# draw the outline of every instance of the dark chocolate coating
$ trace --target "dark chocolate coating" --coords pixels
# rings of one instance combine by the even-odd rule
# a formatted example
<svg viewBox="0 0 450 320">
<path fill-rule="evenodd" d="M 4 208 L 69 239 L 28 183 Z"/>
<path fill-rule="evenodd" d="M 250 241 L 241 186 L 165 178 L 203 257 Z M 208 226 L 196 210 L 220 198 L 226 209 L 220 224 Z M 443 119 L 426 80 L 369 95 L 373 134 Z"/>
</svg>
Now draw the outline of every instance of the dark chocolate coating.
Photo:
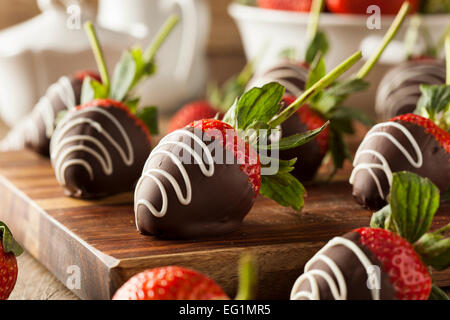
<svg viewBox="0 0 450 320">
<path fill-rule="evenodd" d="M 260 87 L 271 82 L 277 82 L 282 85 L 286 88 L 286 94 L 291 95 L 296 97 L 300 95 L 304 90 L 309 74 L 309 70 L 301 65 L 290 62 L 283 62 L 254 77 L 250 82 L 248 86 L 249 89 L 255 87 Z"/>
<path fill-rule="evenodd" d="M 363 150 L 372 149 L 382 154 L 386 159 L 393 173 L 401 171 L 409 171 L 430 179 L 443 193 L 450 188 L 450 156 L 435 138 L 433 135 L 427 133 L 423 127 L 409 122 L 400 122 L 412 134 L 421 150 L 423 155 L 423 165 L 419 168 L 414 167 L 397 147 L 383 136 L 376 136 L 365 142 Z M 361 170 L 354 176 L 353 191 L 353 195 L 357 202 L 367 208 L 374 210 L 380 209 L 388 203 L 379 195 L 375 181 L 367 170 Z M 414 160 L 418 159 L 412 145 L 407 138 L 399 129 L 392 127 L 377 128 L 376 131 L 391 133 L 412 156 Z M 374 174 L 379 178 L 385 199 L 390 191 L 388 180 L 382 169 L 373 169 Z M 363 154 L 356 164 L 365 163 L 381 163 L 374 155 L 368 154 Z"/>
<path fill-rule="evenodd" d="M 79 123 L 61 136 L 60 132 L 65 126 L 58 126 L 52 138 L 51 147 L 51 160 L 58 177 L 58 172 L 56 162 L 63 153 L 73 146 L 85 146 L 94 150 L 105 159 L 104 154 L 99 147 L 90 141 L 78 140 L 62 145 L 60 151 L 56 152 L 58 144 L 55 140 L 60 136 L 64 139 L 80 135 L 95 138 L 105 147 L 111 157 L 113 170 L 111 174 L 107 174 L 99 161 L 93 154 L 83 150 L 78 150 L 70 153 L 61 163 L 77 159 L 87 162 L 92 167 L 93 175 L 92 180 L 86 168 L 80 165 L 70 165 L 64 172 L 65 184 L 61 181 L 67 195 L 72 197 L 89 199 L 103 197 L 120 193 L 132 191 L 140 175 L 146 160 L 151 150 L 151 146 L 145 131 L 137 124 L 135 119 L 125 110 L 114 107 L 89 107 L 81 109 L 89 112 L 82 113 L 78 110 L 70 111 L 62 120 L 66 123 L 83 118 L 87 118 L 98 123 L 103 131 L 107 132 L 128 156 L 128 150 L 125 138 L 114 123 L 103 114 L 95 111 L 97 109 L 104 110 L 114 117 L 123 127 L 130 140 L 134 155 L 134 160 L 130 165 L 126 164 L 118 151 L 109 140 L 93 126 L 87 123 Z"/>
<path fill-rule="evenodd" d="M 387 120 L 399 115 L 414 112 L 421 96 L 420 85 L 424 84 L 435 85 L 439 85 L 444 84 L 446 79 L 445 62 L 437 60 L 428 59 L 426 60 L 415 60 L 406 62 L 390 70 L 385 76 L 381 82 L 377 90 L 376 107 L 377 115 L 383 120 Z"/>
<path fill-rule="evenodd" d="M 280 151 L 280 158 L 283 160 L 288 160 L 297 158 L 297 162 L 294 169 L 291 173 L 298 179 L 301 181 L 309 181 L 313 180 L 322 163 L 324 156 L 320 149 L 320 146 L 315 139 L 299 147 L 293 149 Z M 282 136 L 286 137 L 308 131 L 307 126 L 301 122 L 300 118 L 297 113 L 296 113 L 284 122 L 281 126 L 282 132 Z"/>
<path fill-rule="evenodd" d="M 301 65 L 290 62 L 284 62 L 269 69 L 265 72 L 258 76 L 251 82 L 250 86 L 261 86 L 270 82 L 277 82 L 286 87 L 286 94 L 295 97 L 299 96 L 304 90 L 309 74 L 309 70 Z M 301 181 L 309 181 L 313 180 L 322 163 L 324 157 L 315 139 L 306 144 L 295 149 L 280 151 L 280 158 L 283 160 L 289 160 L 297 158 L 294 171 L 290 172 Z M 281 125 L 282 137 L 287 137 L 292 135 L 306 132 L 308 129 L 306 125 L 300 121 L 298 114 L 294 114 Z"/>
<path fill-rule="evenodd" d="M 370 290 L 367 285 L 368 276 L 367 271 L 353 251 L 342 245 L 337 245 L 327 249 L 324 254 L 333 260 L 341 271 L 345 279 L 347 286 L 347 300 L 372 300 L 373 298 Z M 359 241 L 360 235 L 355 232 L 350 232 L 342 236 L 342 238 L 348 239 L 355 243 L 365 254 L 372 263 L 372 265 L 380 267 L 380 289 L 380 300 L 396 300 L 396 295 L 395 289 L 389 281 L 389 275 L 383 271 L 381 262 L 364 246 Z M 320 300 L 334 300 L 331 290 L 325 279 L 319 276 L 314 276 L 317 282 L 319 288 Z M 310 271 L 315 269 L 324 271 L 332 277 L 337 285 L 337 280 L 332 271 L 324 261 L 317 261 L 311 265 Z M 304 291 L 311 292 L 311 287 L 309 281 L 307 280 L 300 285 L 298 291 Z"/>
<path fill-rule="evenodd" d="M 43 117 L 43 112 L 40 111 L 39 102 L 34 108 L 32 112 L 20 123 L 15 127 L 11 131 L 4 140 L 0 143 L 2 151 L 17 150 L 23 149 L 25 147 L 45 156 L 49 156 L 49 149 L 50 137 L 48 137 L 46 129 L 46 124 Z M 67 77 L 71 84 L 75 100 L 75 104 L 72 106 L 67 106 L 62 100 L 56 91 L 48 90 L 45 96 L 51 103 L 53 114 L 53 120 L 56 120 L 60 112 L 76 106 L 80 104 L 80 102 L 83 79 L 72 76 Z M 57 83 L 53 85 L 58 85 Z"/>
<path fill-rule="evenodd" d="M 224 159 L 234 159 L 233 164 L 215 164 L 214 173 L 211 177 L 205 176 L 196 162 L 181 146 L 171 144 L 162 146 L 160 150 L 166 150 L 181 158 L 192 185 L 192 201 L 187 205 L 181 204 L 177 197 L 174 189 L 170 181 L 159 173 L 155 173 L 156 178 L 160 179 L 168 195 L 168 208 L 166 214 L 162 217 L 156 217 L 145 205 L 138 205 L 136 215 L 136 220 L 138 228 L 141 233 L 154 235 L 159 237 L 177 239 L 181 238 L 194 239 L 211 236 L 217 236 L 232 232 L 239 228 L 244 218 L 253 206 L 255 199 L 255 192 L 248 180 L 247 174 L 242 171 L 234 155 L 217 144 L 221 142 L 214 140 L 206 143 L 210 149 L 214 148 L 213 157 L 219 157 L 218 151 Z M 169 156 L 162 154 L 157 154 L 150 159 L 144 169 L 144 173 L 147 169 L 161 169 L 174 177 L 180 186 L 184 197 L 186 193 L 186 185 L 183 179 L 181 172 Z M 136 188 L 135 201 L 143 199 L 149 201 L 159 211 L 162 206 L 162 194 L 154 180 L 145 176 L 142 181 Z M 184 142 L 196 150 L 202 150 L 196 141 L 180 131 L 176 131 L 173 136 L 168 137 L 169 141 L 179 141 Z M 194 133 L 199 137 L 203 137 L 200 129 L 186 128 L 190 132 Z"/>
</svg>

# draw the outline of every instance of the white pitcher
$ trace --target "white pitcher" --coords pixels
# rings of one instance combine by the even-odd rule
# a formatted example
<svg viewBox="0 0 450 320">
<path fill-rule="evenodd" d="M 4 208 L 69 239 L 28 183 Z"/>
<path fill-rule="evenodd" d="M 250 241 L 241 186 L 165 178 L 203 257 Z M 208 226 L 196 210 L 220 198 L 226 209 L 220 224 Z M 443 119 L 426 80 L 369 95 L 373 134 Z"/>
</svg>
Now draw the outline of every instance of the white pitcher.
<svg viewBox="0 0 450 320">
<path fill-rule="evenodd" d="M 148 44 L 166 18 L 174 11 L 179 11 L 182 19 L 181 25 L 168 40 L 157 56 L 159 69 L 157 75 L 137 89 L 143 96 L 142 103 L 160 106 L 164 110 L 171 110 L 189 98 L 197 96 L 202 92 L 206 79 L 206 61 L 204 53 L 208 32 L 209 17 L 207 9 L 203 0 L 152 0 L 142 1 L 130 0 L 124 1 L 107 0 L 100 3 L 99 17 L 105 27 L 97 27 L 98 32 L 111 73 L 123 50 L 137 43 L 144 45 Z M 54 83 L 60 76 L 86 69 L 97 69 L 88 40 L 82 27 L 82 21 L 94 18 L 85 7 L 81 6 L 81 18 L 77 26 L 73 19 L 73 6 L 65 7 L 61 3 L 77 3 L 82 6 L 82 1 L 66 0 L 37 0 L 42 13 L 32 19 L 0 32 L 0 116 L 8 125 L 12 126 L 31 110 L 50 84 Z M 117 16 L 125 28 L 112 28 L 111 22 Z M 144 16 L 145 9 L 149 14 Z"/>
<path fill-rule="evenodd" d="M 146 103 L 155 104 L 164 111 L 171 111 L 178 107 L 181 103 L 199 96 L 204 90 L 207 77 L 207 62 L 205 54 L 209 31 L 210 18 L 207 0 L 100 0 L 99 6 L 98 21 L 101 26 L 109 29 L 127 33 L 141 39 L 142 45 L 148 44 L 166 18 L 175 11 L 181 15 L 181 24 L 170 37 L 162 48 L 158 56 L 158 73 L 139 88 L 138 92 Z"/>
</svg>

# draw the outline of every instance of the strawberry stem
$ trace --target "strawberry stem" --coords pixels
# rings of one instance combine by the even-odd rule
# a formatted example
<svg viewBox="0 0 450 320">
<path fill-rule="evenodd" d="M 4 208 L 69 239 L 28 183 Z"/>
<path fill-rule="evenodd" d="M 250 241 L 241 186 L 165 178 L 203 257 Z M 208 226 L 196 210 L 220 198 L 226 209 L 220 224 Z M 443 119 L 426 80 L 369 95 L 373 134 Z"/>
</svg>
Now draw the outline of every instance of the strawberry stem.
<svg viewBox="0 0 450 320">
<path fill-rule="evenodd" d="M 165 23 L 158 32 L 155 38 L 146 50 L 144 55 L 145 61 L 149 61 L 153 60 L 156 54 L 169 35 L 180 20 L 179 16 L 177 14 L 173 14 L 175 15 L 172 15 L 167 19 Z"/>
<path fill-rule="evenodd" d="M 87 21 L 84 25 L 85 30 L 88 37 L 95 57 L 99 70 L 103 85 L 104 85 L 109 93 L 110 87 L 110 80 L 105 60 L 102 49 L 100 44 L 94 27 L 91 21 Z"/>
<path fill-rule="evenodd" d="M 450 26 L 448 26 L 443 33 L 439 39 L 438 44 L 437 42 L 435 50 L 437 54 L 439 54 L 445 45 L 446 40 L 448 35 L 450 35 Z"/>
<path fill-rule="evenodd" d="M 421 16 L 419 14 L 415 14 L 410 20 L 407 32 L 406 33 L 405 40 L 405 44 L 407 55 L 407 59 L 409 60 L 413 57 L 414 53 L 414 50 L 419 37 L 420 30 L 422 22 Z"/>
<path fill-rule="evenodd" d="M 447 34 L 445 43 L 446 53 L 446 85 L 450 85 L 450 33 L 448 34 Z"/>
<path fill-rule="evenodd" d="M 238 292 L 234 300 L 251 300 L 255 298 L 255 292 L 257 281 L 257 267 L 255 258 L 251 254 L 246 254 L 241 257 L 239 264 L 239 283 Z"/>
<path fill-rule="evenodd" d="M 381 44 L 374 54 L 364 65 L 356 75 L 356 79 L 364 79 L 374 67 L 380 58 L 386 48 L 396 35 L 402 24 L 409 12 L 410 6 L 409 2 L 404 2 L 400 10 L 388 31 L 385 35 Z"/>
<path fill-rule="evenodd" d="M 307 90 L 296 100 L 282 112 L 268 123 L 270 127 L 274 128 L 281 124 L 295 113 L 298 109 L 315 96 L 331 84 L 363 57 L 361 52 L 357 52 L 345 61 L 342 63 Z"/>
<path fill-rule="evenodd" d="M 307 32 L 307 36 L 310 42 L 311 41 L 312 41 L 316 35 L 318 30 L 319 22 L 324 3 L 324 0 L 313 0 L 310 15 Z"/>
</svg>

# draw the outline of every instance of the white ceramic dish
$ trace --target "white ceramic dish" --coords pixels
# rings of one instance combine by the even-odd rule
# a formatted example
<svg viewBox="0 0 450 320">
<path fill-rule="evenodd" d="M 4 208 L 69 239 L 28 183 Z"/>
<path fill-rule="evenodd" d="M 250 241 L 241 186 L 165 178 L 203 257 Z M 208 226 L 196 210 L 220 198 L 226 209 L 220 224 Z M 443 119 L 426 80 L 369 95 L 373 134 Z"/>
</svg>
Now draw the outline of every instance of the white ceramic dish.
<svg viewBox="0 0 450 320">
<path fill-rule="evenodd" d="M 236 22 L 239 29 L 247 58 L 252 59 L 260 55 L 257 71 L 265 70 L 282 59 L 280 52 L 288 48 L 295 48 L 301 57 L 304 53 L 306 45 L 305 40 L 309 14 L 276 10 L 270 10 L 237 4 L 232 4 L 229 8 L 229 12 Z M 330 41 L 331 49 L 326 58 L 328 68 L 334 67 L 357 51 L 362 50 L 365 58 L 371 53 L 376 45 L 377 37 L 382 37 L 393 20 L 394 16 L 384 16 L 381 20 L 381 29 L 370 30 L 367 26 L 368 16 L 352 15 L 337 15 L 329 13 L 322 13 L 320 21 L 320 29 L 327 33 Z M 397 37 L 398 41 L 392 43 L 383 56 L 379 65 L 374 69 L 369 78 L 372 83 L 372 88 L 367 93 L 357 95 L 359 99 L 352 99 L 350 103 L 360 105 L 372 112 L 375 89 L 387 69 L 393 64 L 398 63 L 405 58 L 402 42 L 406 28 L 404 26 Z M 450 15 L 429 15 L 424 17 L 424 22 L 436 42 L 444 30 L 450 23 Z"/>
</svg>

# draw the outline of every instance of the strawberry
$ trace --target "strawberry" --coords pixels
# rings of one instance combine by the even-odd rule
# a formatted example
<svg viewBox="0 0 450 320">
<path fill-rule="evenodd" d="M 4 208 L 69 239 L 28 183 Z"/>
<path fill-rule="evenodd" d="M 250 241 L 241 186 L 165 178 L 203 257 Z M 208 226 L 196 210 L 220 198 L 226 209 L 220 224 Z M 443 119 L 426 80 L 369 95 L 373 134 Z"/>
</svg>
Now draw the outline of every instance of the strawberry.
<svg viewBox="0 0 450 320">
<path fill-rule="evenodd" d="M 313 0 L 258 0 L 258 3 L 259 7 L 267 9 L 282 10 L 294 11 L 305 12 L 309 12 L 311 9 L 312 4 Z"/>
<path fill-rule="evenodd" d="M 261 187 L 261 166 L 258 154 L 248 143 L 241 140 L 232 126 L 219 120 L 209 119 L 205 120 L 196 121 L 190 124 L 189 127 L 200 129 L 207 134 L 213 132 L 212 136 L 215 135 L 217 130 L 220 133 L 219 138 L 222 144 L 226 150 L 233 153 L 240 165 L 240 169 L 248 176 L 248 181 L 251 185 L 256 197 Z"/>
<path fill-rule="evenodd" d="M 59 113 L 72 109 L 81 102 L 81 93 L 84 80 L 88 77 L 98 80 L 100 79 L 99 75 L 92 71 L 85 70 L 77 72 L 72 75 L 62 77 L 48 89 L 46 93 L 35 106 L 30 114 L 22 121 L 14 127 L 0 143 L 0 150 L 5 151 L 19 150 L 26 147 L 45 156 L 49 156 L 49 145 L 51 136 L 52 136 L 57 119 Z"/>
<path fill-rule="evenodd" d="M 389 273 L 389 281 L 394 288 L 396 293 L 396 298 L 400 300 L 424 300 L 428 299 L 431 289 L 431 278 L 426 267 L 410 243 L 405 239 L 390 231 L 376 228 L 361 228 L 354 231 L 360 235 L 359 242 L 366 248 L 381 262 L 383 272 Z"/>
<path fill-rule="evenodd" d="M 332 240 L 313 257 L 305 266 L 305 272 L 295 283 L 291 293 L 291 299 L 341 299 L 422 300 L 439 298 L 444 299 L 446 295 L 433 284 L 428 267 L 438 270 L 444 270 L 450 267 L 448 234 L 450 224 L 434 232 L 429 232 L 440 201 L 439 189 L 429 180 L 410 172 L 403 171 L 394 174 L 388 205 L 381 210 L 373 214 L 369 228 L 360 228 Z M 433 291 L 433 298 L 429 295 Z"/>
<path fill-rule="evenodd" d="M 219 116 L 219 118 L 223 117 L 223 114 L 229 109 L 236 99 L 244 93 L 247 85 L 254 73 L 253 66 L 253 61 L 250 61 L 239 74 L 228 79 L 220 88 L 216 85 L 210 86 L 208 99 L 203 101 L 196 101 L 188 104 L 181 108 L 171 119 L 168 130 L 169 133 L 182 128 L 186 126 L 193 121 L 212 118 Z"/>
<path fill-rule="evenodd" d="M 357 202 L 370 209 L 381 209 L 386 203 L 392 182 L 392 174 L 404 170 L 413 172 L 428 178 L 435 183 L 443 193 L 450 188 L 450 133 L 440 128 L 431 120 L 415 114 L 406 114 L 394 118 L 387 122 L 381 123 L 373 127 L 367 134 L 360 146 L 355 156 L 354 167 L 350 180 L 353 187 L 353 195 Z"/>
<path fill-rule="evenodd" d="M 8 299 L 15 286 L 18 274 L 18 269 L 16 257 L 20 255 L 23 251 L 19 244 L 15 241 L 9 229 L 4 223 L 0 222 L 0 300 L 4 300 Z"/>
<path fill-rule="evenodd" d="M 230 299 L 220 286 L 213 280 L 199 272 L 186 268 L 178 266 L 167 266 L 144 271 L 134 276 L 125 283 L 113 296 L 113 300 L 228 300 Z M 256 285 L 256 273 L 257 267 L 255 258 L 249 254 L 245 254 L 240 258 L 239 265 L 239 286 L 236 300 L 249 300 L 254 298 Z"/>
<path fill-rule="evenodd" d="M 110 80 L 103 54 L 92 23 L 88 21 L 85 25 L 101 75 L 101 82 L 93 76 L 83 84 L 82 101 L 83 105 L 77 107 L 61 116 L 51 140 L 51 160 L 58 181 L 68 196 L 80 198 L 97 198 L 130 191 L 138 179 L 142 168 L 151 149 L 150 133 L 157 133 L 157 116 L 155 107 L 148 107 L 138 110 L 139 98 L 132 97 L 130 92 L 141 80 L 151 75 L 155 69 L 154 55 L 178 22 L 178 16 L 172 16 L 167 21 L 145 54 L 141 48 L 133 48 L 133 54 L 127 51 L 116 67 L 114 78 Z M 91 75 L 87 71 L 78 75 L 81 77 Z M 123 75 L 130 70 L 134 71 L 134 74 Z"/>
<path fill-rule="evenodd" d="M 291 293 L 291 299 L 300 300 L 306 299 L 313 300 L 366 300 L 370 299 L 379 300 L 427 300 L 430 294 L 432 285 L 431 278 L 427 268 L 411 244 L 406 240 L 393 232 L 379 228 L 359 228 L 340 237 L 334 238 L 311 259 L 305 266 L 305 273 L 297 279 Z M 372 271 L 377 269 L 381 271 L 377 273 Z M 333 291 L 333 287 L 338 289 Z"/>
<path fill-rule="evenodd" d="M 302 181 L 309 181 L 313 179 L 325 156 L 328 151 L 329 146 L 330 132 L 328 126 L 312 141 L 304 145 L 297 148 L 280 152 L 280 158 L 286 160 L 294 158 L 299 159 L 292 174 Z M 310 130 L 315 130 L 323 127 L 326 123 L 322 116 L 315 111 L 308 105 L 305 105 L 298 109 L 295 116 L 293 116 L 281 125 L 282 134 L 287 135 L 303 133 Z M 295 97 L 291 96 L 285 96 L 283 100 L 286 105 L 289 105 L 295 101 Z"/>
<path fill-rule="evenodd" d="M 381 13 L 387 15 L 395 15 L 399 10 L 402 5 L 406 0 L 357 0 L 359 1 L 351 0 L 326 0 L 327 7 L 331 12 L 339 14 L 361 14 L 363 15 L 367 14 L 367 8 L 372 5 L 376 5 L 381 9 Z M 420 4 L 420 0 L 408 0 L 411 6 L 410 13 L 414 13 L 419 10 Z"/>
<path fill-rule="evenodd" d="M 167 267 L 157 268 L 142 272 L 128 280 L 114 295 L 113 300 L 225 300 L 229 299 L 220 286 L 216 284 L 213 280 L 198 272 L 188 269 L 176 266 L 171 266 Z"/>
<path fill-rule="evenodd" d="M 136 225 L 141 233 L 167 238 L 182 238 L 196 239 L 202 237 L 216 236 L 235 231 L 253 206 L 256 197 L 259 193 L 287 207 L 291 207 L 298 211 L 303 207 L 305 190 L 302 184 L 290 173 L 296 160 L 279 161 L 273 158 L 276 148 L 286 150 L 298 147 L 312 140 L 326 128 L 326 124 L 318 129 L 280 139 L 276 145 L 266 145 L 268 136 L 276 133 L 274 129 L 295 114 L 298 108 L 316 95 L 360 59 L 361 54 L 357 53 L 321 81 L 313 85 L 310 90 L 282 111 L 281 104 L 285 90 L 282 85 L 272 82 L 260 88 L 253 88 L 237 100 L 224 116 L 223 120 L 207 119 L 196 121 L 184 128 L 173 132 L 162 139 L 149 156 L 135 190 L 135 209 Z M 264 150 L 264 167 L 260 160 L 259 150 Z M 268 171 L 263 177 L 263 169 Z"/>
<path fill-rule="evenodd" d="M 214 108 L 211 105 L 208 101 L 197 101 L 188 104 L 183 107 L 171 118 L 168 129 L 168 133 L 169 133 L 182 128 L 186 126 L 192 122 L 198 120 L 214 118 L 219 112 Z"/>
</svg>

